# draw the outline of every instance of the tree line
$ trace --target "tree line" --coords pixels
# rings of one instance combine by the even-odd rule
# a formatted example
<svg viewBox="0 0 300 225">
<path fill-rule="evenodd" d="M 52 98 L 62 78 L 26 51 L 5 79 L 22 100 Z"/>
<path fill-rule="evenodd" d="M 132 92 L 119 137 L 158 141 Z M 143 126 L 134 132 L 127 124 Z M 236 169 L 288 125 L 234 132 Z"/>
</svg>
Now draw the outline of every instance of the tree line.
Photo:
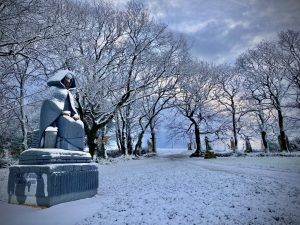
<svg viewBox="0 0 300 225">
<path fill-rule="evenodd" d="M 62 0 L 17 0 L 5 0 L 0 3 L 0 110 L 1 148 L 12 148 L 12 143 L 17 141 L 15 149 L 25 150 L 29 147 L 30 133 L 37 127 L 41 102 L 47 95 L 46 80 L 58 70 L 67 69 L 74 71 L 77 75 L 78 89 L 75 94 L 79 114 L 85 126 L 86 140 L 91 155 L 100 154 L 105 157 L 104 138 L 108 132 L 113 133 L 119 150 L 124 154 L 140 154 L 145 133 L 150 132 L 152 151 L 156 151 L 157 128 L 165 119 L 162 112 L 168 110 L 169 129 L 172 136 L 191 136 L 196 144 L 195 156 L 201 155 L 201 141 L 204 135 L 214 139 L 227 139 L 232 136 L 236 148 L 241 137 L 256 137 L 259 132 L 264 148 L 268 151 L 271 138 L 278 137 L 280 149 L 288 151 L 288 134 L 299 130 L 300 85 L 299 81 L 300 55 L 300 31 L 281 31 L 275 41 L 264 41 L 240 55 L 234 65 L 218 65 L 198 59 L 191 55 L 188 44 L 184 37 L 169 30 L 166 25 L 156 21 L 142 4 L 131 0 L 124 8 L 119 8 L 108 2 L 87 3 L 82 1 Z"/>
</svg>

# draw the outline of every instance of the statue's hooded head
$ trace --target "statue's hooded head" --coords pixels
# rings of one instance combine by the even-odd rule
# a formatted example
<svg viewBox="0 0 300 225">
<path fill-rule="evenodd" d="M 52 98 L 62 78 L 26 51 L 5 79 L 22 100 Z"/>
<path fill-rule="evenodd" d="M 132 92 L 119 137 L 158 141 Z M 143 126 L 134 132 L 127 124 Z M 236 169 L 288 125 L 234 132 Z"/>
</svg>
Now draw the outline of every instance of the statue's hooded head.
<svg viewBox="0 0 300 225">
<path fill-rule="evenodd" d="M 76 88 L 75 75 L 74 73 L 68 70 L 61 70 L 59 71 L 47 81 L 47 85 L 50 86 L 55 86 L 59 88 L 73 89 Z"/>
</svg>

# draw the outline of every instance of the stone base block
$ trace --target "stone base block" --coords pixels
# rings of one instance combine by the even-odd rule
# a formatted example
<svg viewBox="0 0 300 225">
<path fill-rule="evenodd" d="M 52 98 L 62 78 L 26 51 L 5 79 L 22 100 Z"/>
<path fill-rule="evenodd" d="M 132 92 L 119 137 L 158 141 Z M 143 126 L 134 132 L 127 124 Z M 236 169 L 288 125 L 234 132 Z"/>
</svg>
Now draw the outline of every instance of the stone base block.
<svg viewBox="0 0 300 225">
<path fill-rule="evenodd" d="M 97 192 L 98 184 L 98 168 L 97 164 L 91 163 L 78 163 L 74 164 L 59 164 L 37 165 L 16 165 L 10 167 L 8 185 L 9 203 L 31 205 L 36 206 L 47 207 L 64 202 L 71 201 L 94 196 Z"/>
</svg>

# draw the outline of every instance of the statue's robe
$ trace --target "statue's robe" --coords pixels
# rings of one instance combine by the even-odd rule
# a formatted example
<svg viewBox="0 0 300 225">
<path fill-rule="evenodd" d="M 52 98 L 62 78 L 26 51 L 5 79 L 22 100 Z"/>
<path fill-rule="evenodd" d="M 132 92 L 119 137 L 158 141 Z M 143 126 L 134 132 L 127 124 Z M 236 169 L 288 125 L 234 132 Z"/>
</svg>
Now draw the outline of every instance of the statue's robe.
<svg viewBox="0 0 300 225">
<path fill-rule="evenodd" d="M 75 80 L 74 79 L 74 75 L 71 71 L 65 70 L 61 70 L 48 80 L 47 85 L 50 86 L 50 93 L 47 100 L 45 100 L 42 104 L 40 116 L 40 130 L 39 139 L 40 147 L 43 147 L 43 141 L 46 128 L 49 126 L 58 127 L 58 135 L 56 143 L 56 147 L 59 148 L 71 150 L 84 150 L 84 128 L 83 124 L 81 120 L 75 120 L 71 117 L 77 114 L 76 107 L 75 109 L 74 99 L 70 91 L 71 90 L 76 88 Z M 71 86 L 68 91 L 63 83 L 64 76 L 68 73 L 72 74 L 73 77 Z M 71 111 L 71 116 L 66 116 L 62 115 L 63 111 Z"/>
</svg>

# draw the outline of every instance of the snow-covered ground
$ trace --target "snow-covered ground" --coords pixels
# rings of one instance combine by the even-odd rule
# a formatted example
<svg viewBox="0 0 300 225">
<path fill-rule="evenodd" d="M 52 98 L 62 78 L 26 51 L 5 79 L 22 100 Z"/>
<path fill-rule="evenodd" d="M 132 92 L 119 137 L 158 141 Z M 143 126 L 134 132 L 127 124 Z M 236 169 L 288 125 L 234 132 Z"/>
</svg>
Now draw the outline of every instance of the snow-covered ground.
<svg viewBox="0 0 300 225">
<path fill-rule="evenodd" d="M 182 150 L 176 151 L 175 150 L 160 151 L 159 156 L 134 160 L 121 160 L 99 165 L 100 179 L 99 193 L 95 197 L 61 204 L 44 209 L 7 204 L 6 188 L 7 176 L 7 170 L 0 170 L 1 189 L 0 214 L 0 224 L 6 225 L 13 224 L 19 225 L 32 224 L 42 225 L 53 224 L 61 225 L 124 224 L 300 224 L 300 157 L 238 157 L 220 158 L 209 160 L 188 157 L 189 152 Z"/>
</svg>

